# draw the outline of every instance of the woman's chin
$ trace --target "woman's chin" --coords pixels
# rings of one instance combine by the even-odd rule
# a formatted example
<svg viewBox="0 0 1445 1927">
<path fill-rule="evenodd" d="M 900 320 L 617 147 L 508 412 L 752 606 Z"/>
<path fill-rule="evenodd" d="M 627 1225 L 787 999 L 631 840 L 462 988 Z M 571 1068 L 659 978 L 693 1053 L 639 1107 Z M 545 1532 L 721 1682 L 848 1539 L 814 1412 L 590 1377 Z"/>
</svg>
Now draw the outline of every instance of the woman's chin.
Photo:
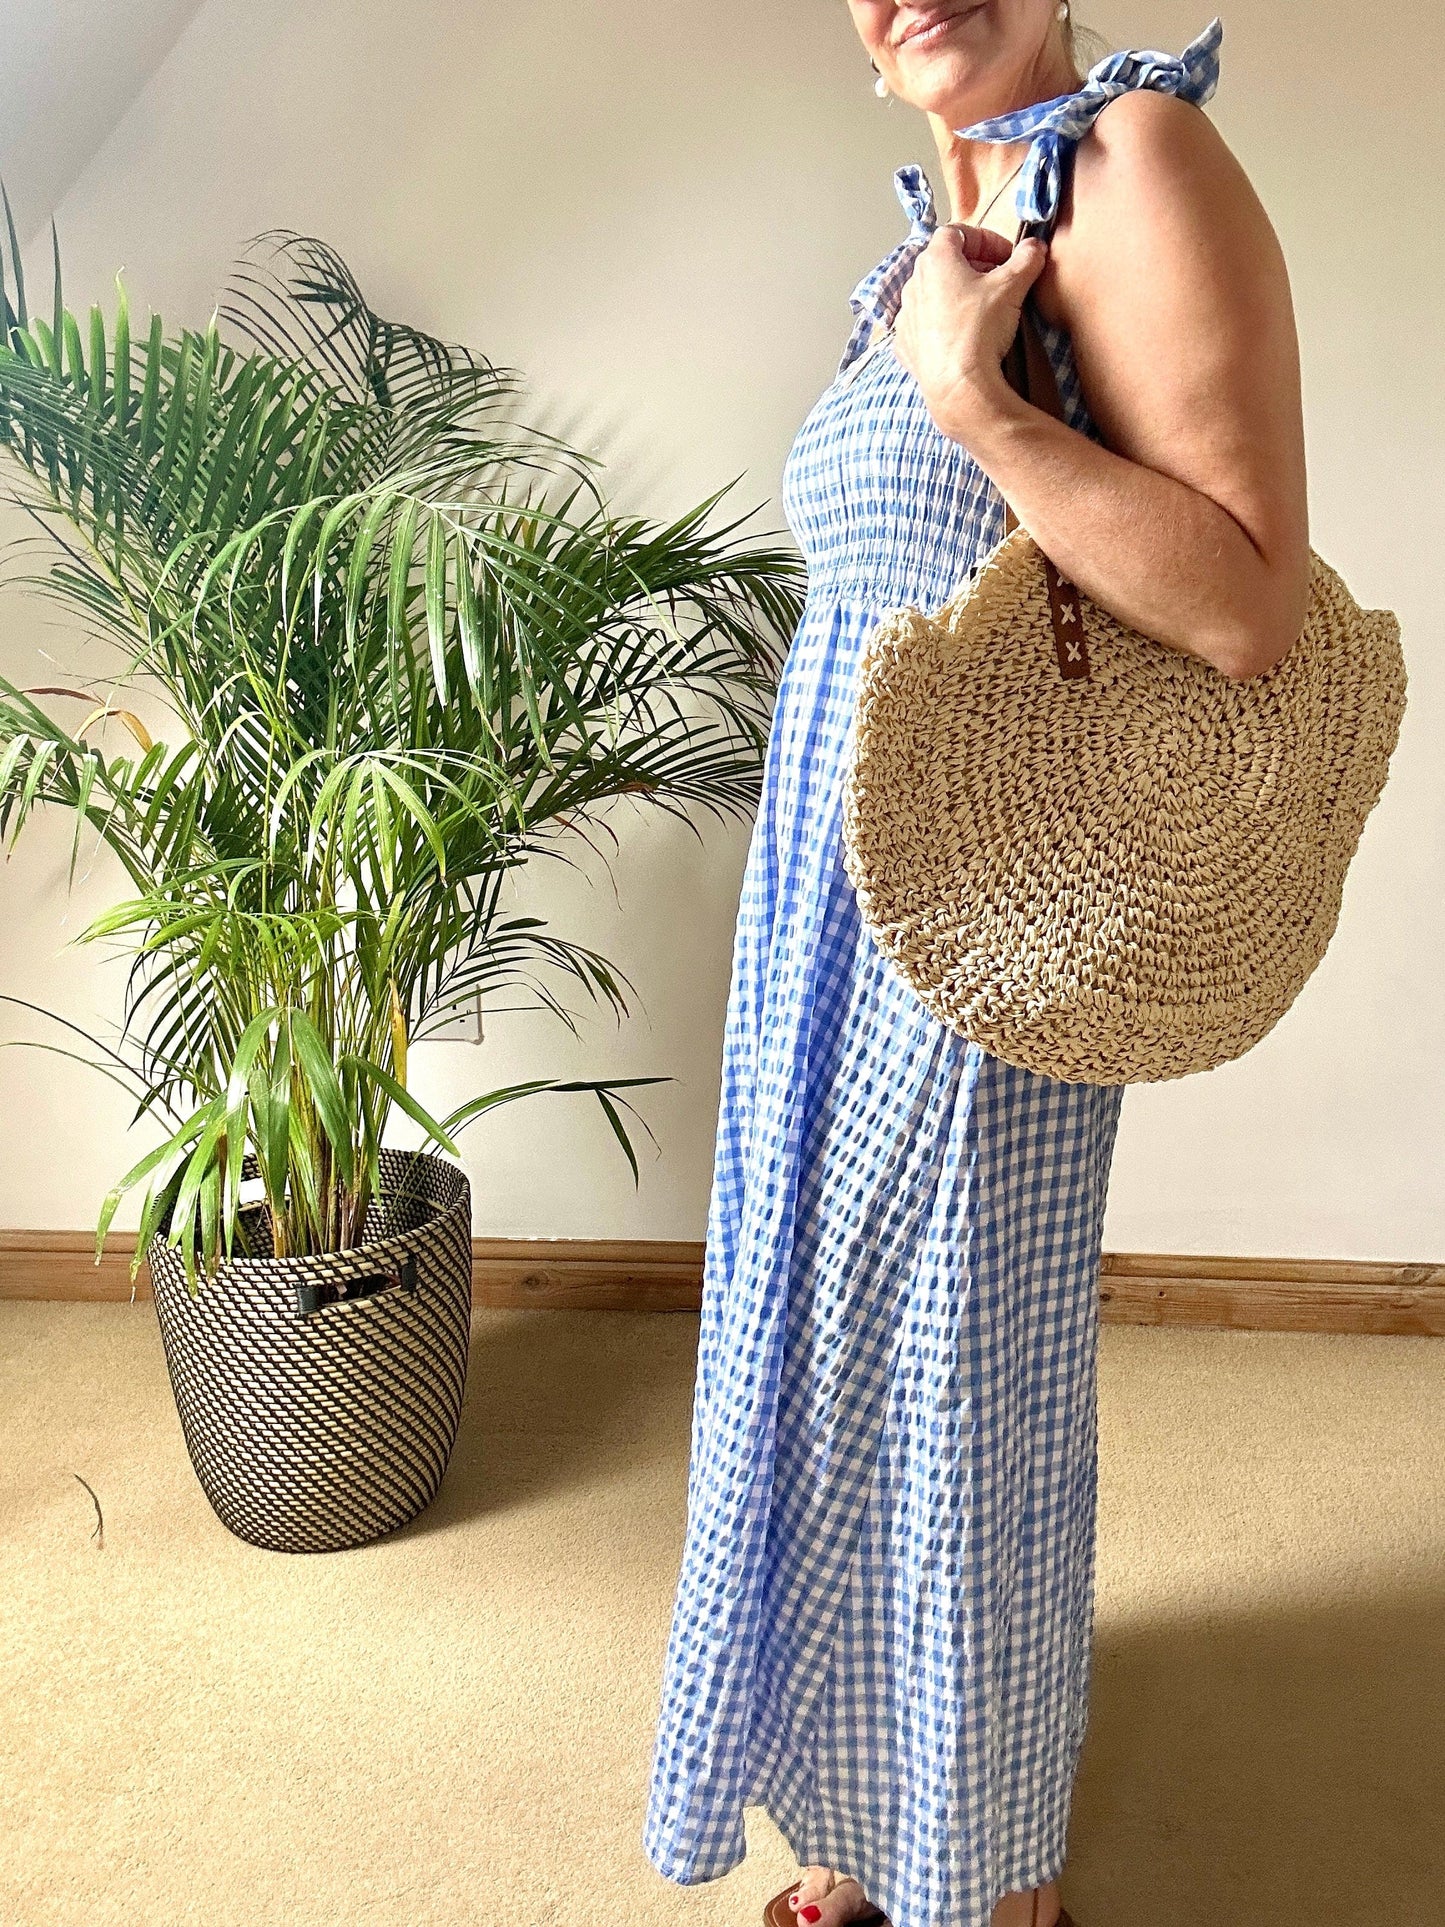
<svg viewBox="0 0 1445 1927">
<path fill-rule="evenodd" d="M 991 78 L 999 62 L 1000 51 L 989 36 L 971 31 L 975 23 L 971 19 L 930 53 L 899 63 L 902 98 L 922 111 L 950 119 L 989 99 Z M 985 117 L 989 109 L 981 104 L 977 113 L 969 112 L 969 121 Z M 954 118 L 954 125 L 969 124 L 962 118 Z"/>
<path fill-rule="evenodd" d="M 908 86 L 902 97 L 909 104 L 923 112 L 937 116 L 953 127 L 962 127 L 989 116 L 992 110 L 987 103 L 990 98 L 986 66 L 974 57 L 933 64 L 929 73 Z"/>
</svg>

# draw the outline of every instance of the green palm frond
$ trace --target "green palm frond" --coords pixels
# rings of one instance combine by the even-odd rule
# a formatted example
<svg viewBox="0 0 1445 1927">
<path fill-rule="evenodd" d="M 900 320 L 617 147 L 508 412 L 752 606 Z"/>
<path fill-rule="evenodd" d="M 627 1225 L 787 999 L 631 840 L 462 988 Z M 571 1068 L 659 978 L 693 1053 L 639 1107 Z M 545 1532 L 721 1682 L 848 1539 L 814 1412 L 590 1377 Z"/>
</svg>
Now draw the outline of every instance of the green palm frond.
<svg viewBox="0 0 1445 1927">
<path fill-rule="evenodd" d="M 670 523 L 615 514 L 591 459 L 519 421 L 517 372 L 374 313 L 344 261 L 321 240 L 277 230 L 252 243 L 210 325 L 169 334 L 157 316 L 134 328 L 122 285 L 112 314 L 77 319 L 64 304 L 57 253 L 50 319 L 30 311 L 13 225 L 0 254 L 0 433 L 14 492 L 49 542 L 41 570 L 30 545 L 12 555 L 10 574 L 81 615 L 98 661 L 76 686 L 0 687 L 0 840 L 8 846 L 38 810 L 67 810 L 76 829 L 113 850 L 134 892 L 85 933 L 130 955 L 122 1056 L 140 1117 L 165 1117 L 170 1134 L 109 1196 L 104 1224 L 129 1188 L 142 1192 L 142 1237 L 166 1230 L 195 1272 L 234 1247 L 242 1158 L 256 1154 L 280 1250 L 324 1250 L 362 1237 L 383 1138 L 398 1109 L 436 1143 L 501 1102 L 547 1090 L 592 1092 L 636 1173 L 619 1090 L 643 1080 L 531 1083 L 481 1097 L 446 1121 L 429 1116 L 408 1087 L 408 1050 L 466 1010 L 520 997 L 576 1029 L 565 988 L 622 1017 L 631 986 L 602 958 L 503 908 L 512 870 L 607 828 L 602 812 L 626 795 L 685 821 L 746 811 L 755 799 L 776 672 L 802 603 L 796 552 L 718 514 L 726 488 Z M 165 729 L 140 721 L 159 702 Z"/>
</svg>

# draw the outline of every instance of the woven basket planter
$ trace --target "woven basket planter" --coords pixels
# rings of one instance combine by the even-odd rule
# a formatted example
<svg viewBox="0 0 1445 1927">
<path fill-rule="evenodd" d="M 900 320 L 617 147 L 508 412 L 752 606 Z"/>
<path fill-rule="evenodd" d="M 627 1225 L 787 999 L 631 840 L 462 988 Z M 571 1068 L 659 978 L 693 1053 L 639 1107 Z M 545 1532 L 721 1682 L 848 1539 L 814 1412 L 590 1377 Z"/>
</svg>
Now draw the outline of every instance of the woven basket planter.
<svg viewBox="0 0 1445 1927">
<path fill-rule="evenodd" d="M 329 1552 L 364 1544 L 410 1521 L 436 1496 L 456 1439 L 467 1372 L 471 1306 L 471 1229 L 469 1182 L 459 1169 L 430 1155 L 382 1152 L 380 1196 L 367 1221 L 368 1243 L 347 1252 L 297 1259 L 235 1258 L 190 1294 L 178 1252 L 157 1240 L 147 1252 L 168 1369 L 191 1462 L 216 1516 L 238 1537 L 265 1550 Z M 263 1212 L 247 1215 L 253 1243 Z"/>
</svg>

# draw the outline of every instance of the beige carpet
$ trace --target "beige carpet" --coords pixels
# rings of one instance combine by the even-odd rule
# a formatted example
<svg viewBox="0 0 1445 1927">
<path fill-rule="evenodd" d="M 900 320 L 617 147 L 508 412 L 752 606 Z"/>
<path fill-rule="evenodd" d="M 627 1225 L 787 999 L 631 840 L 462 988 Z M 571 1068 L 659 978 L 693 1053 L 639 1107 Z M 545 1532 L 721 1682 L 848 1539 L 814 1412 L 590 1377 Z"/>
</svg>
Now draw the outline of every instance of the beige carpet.
<svg viewBox="0 0 1445 1927">
<path fill-rule="evenodd" d="M 760 1813 L 750 1814 L 750 1859 L 723 1882 L 681 1890 L 649 1868 L 639 1842 L 658 1675 L 682 1534 L 695 1317 L 542 1312 L 480 1314 L 463 1436 L 442 1496 L 425 1519 L 355 1554 L 300 1558 L 260 1553 L 231 1538 L 211 1515 L 187 1465 L 150 1307 L 0 1304 L 0 1912 L 4 1925 L 462 1927 L 469 1923 L 748 1927 L 793 1868 L 786 1845 Z M 1064 1890 L 1083 1927 L 1436 1927 L 1445 1921 L 1445 1346 L 1440 1341 L 1107 1329 L 1103 1345 L 1101 1542 L 1095 1688 Z M 90 1481 L 104 1509 L 104 1546 L 93 1539 L 94 1505 L 73 1473 Z"/>
</svg>

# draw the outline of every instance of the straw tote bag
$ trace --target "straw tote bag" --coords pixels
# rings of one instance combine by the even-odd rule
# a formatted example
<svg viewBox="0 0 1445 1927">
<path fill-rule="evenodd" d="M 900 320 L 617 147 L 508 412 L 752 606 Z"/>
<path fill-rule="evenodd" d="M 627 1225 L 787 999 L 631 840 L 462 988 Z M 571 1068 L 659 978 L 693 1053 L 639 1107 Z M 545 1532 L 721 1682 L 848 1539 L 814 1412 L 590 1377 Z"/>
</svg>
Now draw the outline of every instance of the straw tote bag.
<svg viewBox="0 0 1445 1927">
<path fill-rule="evenodd" d="M 929 1010 L 947 1026 L 1009 1063 L 1067 1081 L 1108 1084 L 1166 1080 L 1211 1068 L 1244 1054 L 1279 1021 L 1319 962 L 1337 923 L 1346 871 L 1385 780 L 1404 710 L 1406 681 L 1396 616 L 1359 608 L 1338 574 L 1312 553 L 1309 610 L 1301 637 L 1274 667 L 1244 683 L 1130 630 L 1063 579 L 1009 512 L 1004 537 L 972 580 L 935 615 L 908 608 L 886 614 L 865 645 L 844 794 L 843 863 L 873 938 Z M 1055 376 L 1026 304 L 1006 372 L 1024 398 L 1064 419 Z"/>
</svg>

